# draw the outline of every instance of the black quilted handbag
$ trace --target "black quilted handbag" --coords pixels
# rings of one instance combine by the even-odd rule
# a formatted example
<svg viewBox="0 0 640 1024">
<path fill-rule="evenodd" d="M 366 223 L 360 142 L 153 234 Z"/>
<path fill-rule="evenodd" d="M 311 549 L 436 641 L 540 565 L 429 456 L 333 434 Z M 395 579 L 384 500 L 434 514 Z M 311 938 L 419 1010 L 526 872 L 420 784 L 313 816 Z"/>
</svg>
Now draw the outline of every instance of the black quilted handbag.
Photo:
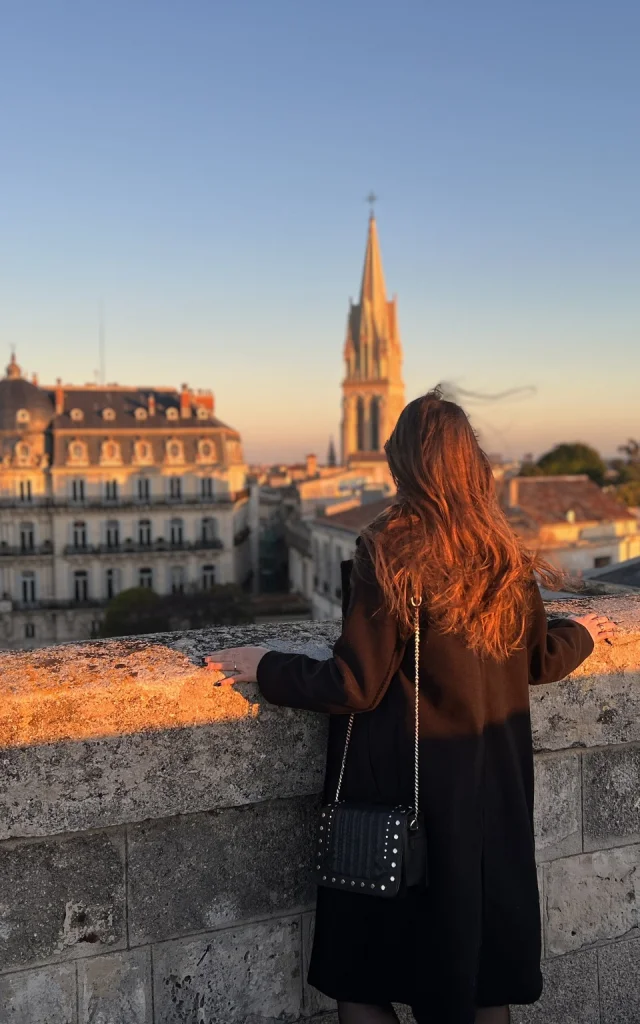
<svg viewBox="0 0 640 1024">
<path fill-rule="evenodd" d="M 415 667 L 414 806 L 389 807 L 340 801 L 340 796 L 355 715 L 350 716 L 335 801 L 321 808 L 317 834 L 314 878 L 317 885 L 386 898 L 394 897 L 406 890 L 427 884 L 427 849 L 425 825 L 419 810 L 419 661 L 420 642 L 419 600 L 411 599 L 414 609 Z"/>
</svg>

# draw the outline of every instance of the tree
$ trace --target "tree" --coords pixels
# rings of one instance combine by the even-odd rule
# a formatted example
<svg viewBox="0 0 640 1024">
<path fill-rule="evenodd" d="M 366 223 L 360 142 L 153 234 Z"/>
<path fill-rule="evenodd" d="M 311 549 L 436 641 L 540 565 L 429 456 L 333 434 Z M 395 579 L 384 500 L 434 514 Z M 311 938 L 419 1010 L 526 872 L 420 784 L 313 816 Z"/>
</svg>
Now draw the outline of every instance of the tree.
<svg viewBox="0 0 640 1024">
<path fill-rule="evenodd" d="M 143 587 L 136 587 L 122 591 L 112 599 L 108 605 L 100 630 L 100 637 L 116 637 L 168 631 L 169 621 L 159 596 L 153 590 Z"/>
<path fill-rule="evenodd" d="M 239 587 L 232 585 L 216 585 L 210 589 L 164 595 L 159 595 L 147 588 L 138 587 L 123 591 L 110 601 L 100 631 L 100 637 L 113 637 L 139 635 L 185 629 L 196 629 L 211 625 L 231 625 L 251 623 L 254 618 L 247 597 Z"/>
<path fill-rule="evenodd" d="M 627 463 L 634 464 L 640 463 L 640 443 L 636 440 L 629 438 L 626 444 L 618 446 L 618 451 L 627 455 Z"/>
<path fill-rule="evenodd" d="M 576 442 L 574 443 L 563 443 L 558 445 L 539 459 L 536 465 L 544 475 L 587 475 L 601 487 L 604 483 L 607 467 L 600 455 L 594 448 L 582 443 Z"/>
</svg>

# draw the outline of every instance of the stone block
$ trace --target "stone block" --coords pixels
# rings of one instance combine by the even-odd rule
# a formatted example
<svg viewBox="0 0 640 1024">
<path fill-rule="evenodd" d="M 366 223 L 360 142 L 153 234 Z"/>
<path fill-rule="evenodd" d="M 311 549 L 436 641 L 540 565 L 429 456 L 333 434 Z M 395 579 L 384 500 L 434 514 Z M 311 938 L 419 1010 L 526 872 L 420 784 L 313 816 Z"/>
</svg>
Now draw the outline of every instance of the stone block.
<svg viewBox="0 0 640 1024">
<path fill-rule="evenodd" d="M 68 839 L 16 842 L 0 844 L 0 963 L 1 970 L 97 954 L 102 951 L 122 948 L 125 943 L 125 858 L 123 833 L 103 832 Z"/>
<path fill-rule="evenodd" d="M 600 1024 L 598 988 L 597 956 L 595 951 L 586 951 L 561 957 L 543 963 L 544 988 L 542 997 L 536 1004 L 529 1006 L 513 1006 L 511 1012 L 512 1024 Z"/>
<path fill-rule="evenodd" d="M 580 753 L 571 753 L 559 755 L 538 756 L 535 760 L 536 797 L 535 802 L 535 824 L 537 856 L 539 860 L 550 860 L 582 852 L 582 810 Z"/>
<path fill-rule="evenodd" d="M 0 976 L 0 1021 L 4 1024 L 77 1024 L 76 973 L 74 964 L 62 964 L 33 970 L 28 970 Z"/>
<path fill-rule="evenodd" d="M 547 956 L 559 955 L 601 942 L 623 937 L 638 927 L 640 899 L 640 846 L 628 846 L 586 854 L 552 862 L 545 866 L 545 950 Z"/>
<path fill-rule="evenodd" d="M 636 1024 L 640 1019 L 640 939 L 626 941 L 614 943 L 598 950 L 601 1011 L 601 1024 Z"/>
<path fill-rule="evenodd" d="M 631 746 L 585 752 L 583 760 L 584 806 L 584 836 L 585 850 L 596 850 L 631 842 L 640 842 L 640 747 Z"/>
<path fill-rule="evenodd" d="M 608 667 L 594 664 L 595 654 L 569 679 L 553 685 L 532 688 L 531 707 L 534 750 L 539 751 L 554 751 L 571 748 L 585 748 L 635 742 L 640 742 L 640 725 L 637 660 L 639 644 L 635 641 L 633 655 L 627 647 L 614 648 L 617 663 Z M 601 662 L 606 656 L 599 652 L 596 659 Z"/>
<path fill-rule="evenodd" d="M 310 872 L 318 801 L 314 797 L 275 801 L 128 826 L 128 918 L 130 943 L 136 945 L 229 925 L 240 921 L 300 910 L 312 905 L 315 893 Z"/>
<path fill-rule="evenodd" d="M 162 943 L 153 947 L 154 1005 L 157 1024 L 182 1024 L 186 1021 L 218 1021 L 227 1024 L 246 1024 L 247 1020 L 296 1019 L 302 1014 L 301 951 L 301 919 L 297 915 L 211 933 L 195 938 Z"/>
<path fill-rule="evenodd" d="M 151 719 L 148 730 L 103 735 L 80 742 L 69 741 L 23 747 L 13 746 L 2 750 L 2 771 L 0 775 L 0 839 L 79 831 L 278 798 L 321 793 L 325 769 L 327 717 L 270 706 L 259 697 L 256 687 L 243 687 L 248 696 L 212 689 L 209 673 L 209 714 L 221 716 L 218 721 L 156 730 Z"/>
<path fill-rule="evenodd" d="M 329 998 L 310 985 L 307 980 L 308 973 L 313 943 L 315 920 L 315 912 L 303 914 L 302 921 L 302 944 L 303 966 L 303 993 L 304 1011 L 306 1015 L 326 1014 L 336 1009 L 335 1000 Z"/>
<path fill-rule="evenodd" d="M 78 981 L 80 1024 L 153 1024 L 151 961 L 150 948 L 138 950 L 119 952 L 82 961 L 78 964 Z"/>
</svg>

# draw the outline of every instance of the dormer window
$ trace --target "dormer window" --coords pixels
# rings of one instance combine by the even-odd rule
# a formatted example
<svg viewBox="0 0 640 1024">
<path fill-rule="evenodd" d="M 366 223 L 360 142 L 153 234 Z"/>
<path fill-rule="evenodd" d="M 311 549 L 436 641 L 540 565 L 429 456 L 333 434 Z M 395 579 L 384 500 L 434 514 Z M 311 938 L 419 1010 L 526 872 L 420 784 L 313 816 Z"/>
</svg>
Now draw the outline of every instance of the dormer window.
<svg viewBox="0 0 640 1024">
<path fill-rule="evenodd" d="M 20 443 L 16 445 L 15 454 L 17 464 L 23 466 L 29 465 L 31 458 L 31 450 L 28 444 L 24 443 Z"/>
<path fill-rule="evenodd" d="M 30 421 L 30 412 L 26 409 L 22 408 L 16 411 L 16 420 L 17 424 L 23 425 L 27 425 Z"/>
<path fill-rule="evenodd" d="M 102 412 L 102 416 L 104 420 L 111 421 L 115 420 L 116 416 L 116 413 L 114 409 L 110 407 L 106 407 Z"/>
<path fill-rule="evenodd" d="M 566 519 L 567 523 L 571 524 L 575 524 L 576 520 L 576 513 L 574 509 L 569 509 L 566 513 Z"/>
<path fill-rule="evenodd" d="M 198 441 L 197 451 L 198 449 L 198 459 L 200 462 L 209 463 L 215 461 L 215 447 L 213 441 L 206 439 L 202 439 Z"/>
<path fill-rule="evenodd" d="M 136 441 L 134 445 L 134 452 L 135 460 L 140 463 L 147 463 L 152 461 L 152 449 L 150 444 L 145 441 Z"/>
<path fill-rule="evenodd" d="M 171 462 L 182 462 L 184 457 L 183 445 L 180 441 L 174 440 L 167 441 L 166 450 L 167 459 Z"/>
<path fill-rule="evenodd" d="M 120 445 L 112 440 L 108 440 L 103 442 L 101 446 L 101 462 L 109 464 L 120 463 L 121 461 L 121 456 Z"/>
<path fill-rule="evenodd" d="M 78 440 L 74 440 L 69 444 L 67 461 L 70 463 L 81 464 L 86 464 L 88 461 L 88 452 L 86 444 L 82 441 Z"/>
<path fill-rule="evenodd" d="M 84 419 L 84 414 L 82 410 L 78 408 L 73 408 L 70 412 L 70 418 L 74 421 L 79 422 Z"/>
<path fill-rule="evenodd" d="M 166 409 L 166 415 L 167 419 L 172 420 L 177 420 L 179 417 L 179 410 L 175 407 L 171 406 Z"/>
<path fill-rule="evenodd" d="M 147 419 L 147 410 L 142 407 L 138 407 L 135 411 L 135 418 L 140 421 Z"/>
<path fill-rule="evenodd" d="M 209 419 L 209 411 L 205 407 L 199 406 L 197 410 L 197 417 L 202 420 L 206 420 Z"/>
</svg>

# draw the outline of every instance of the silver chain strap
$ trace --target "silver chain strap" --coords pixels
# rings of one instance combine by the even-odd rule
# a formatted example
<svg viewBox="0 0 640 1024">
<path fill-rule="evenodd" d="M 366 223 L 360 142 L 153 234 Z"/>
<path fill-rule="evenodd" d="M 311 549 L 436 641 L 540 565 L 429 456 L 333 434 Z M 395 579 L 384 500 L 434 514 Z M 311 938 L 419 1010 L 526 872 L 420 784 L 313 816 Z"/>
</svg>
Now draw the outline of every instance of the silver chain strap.
<svg viewBox="0 0 640 1024">
<path fill-rule="evenodd" d="M 414 810 L 417 815 L 419 808 L 419 665 L 420 643 L 420 625 L 419 610 L 422 602 L 420 598 L 411 597 L 411 602 L 414 612 L 414 639 L 415 661 L 414 686 L 415 692 L 414 767 Z M 353 712 L 349 717 L 340 772 L 336 791 L 335 802 L 338 803 L 342 786 L 355 716 Z"/>
</svg>

